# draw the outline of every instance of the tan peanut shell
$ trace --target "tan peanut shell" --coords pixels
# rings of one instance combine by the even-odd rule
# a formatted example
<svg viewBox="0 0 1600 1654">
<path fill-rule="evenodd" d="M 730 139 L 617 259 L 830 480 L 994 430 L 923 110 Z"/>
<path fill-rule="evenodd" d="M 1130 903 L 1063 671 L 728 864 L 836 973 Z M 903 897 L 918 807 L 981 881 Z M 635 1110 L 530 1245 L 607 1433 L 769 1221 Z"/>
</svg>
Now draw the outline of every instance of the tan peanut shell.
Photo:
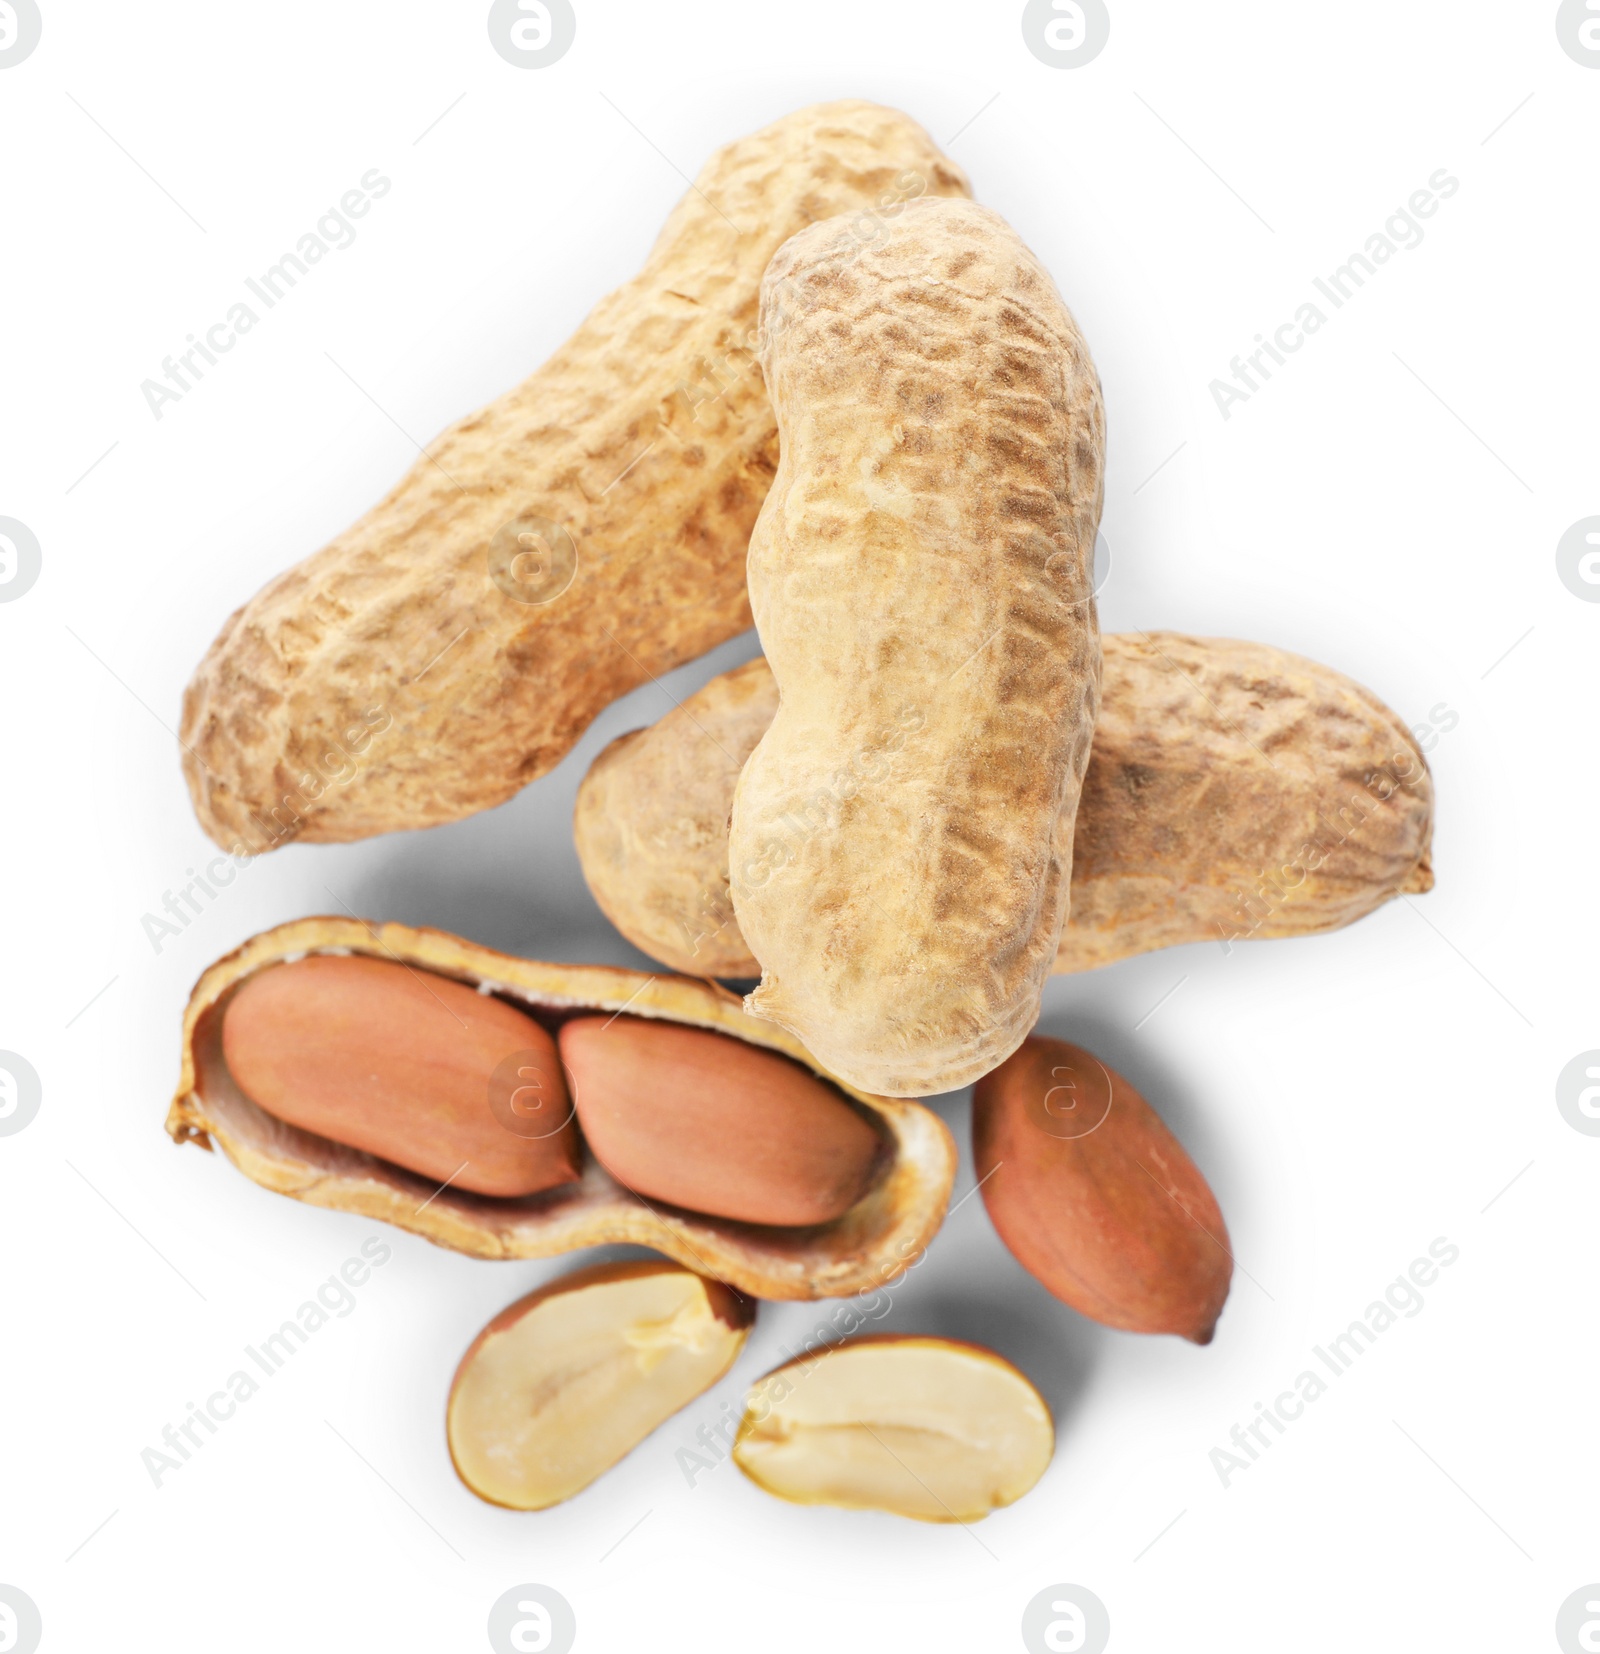
<svg viewBox="0 0 1600 1654">
<path fill-rule="evenodd" d="M 320 552 L 273 581 L 226 622 L 185 693 L 181 733 L 186 776 L 202 826 L 221 845 L 256 852 L 292 841 L 336 842 L 452 820 L 498 804 L 555 765 L 601 709 L 642 682 L 700 654 L 750 625 L 744 568 L 747 539 L 778 460 L 774 419 L 753 355 L 759 281 L 775 249 L 810 222 L 848 212 L 868 239 L 918 195 L 967 194 L 967 180 L 908 116 L 864 101 L 807 107 L 715 153 L 666 223 L 640 275 L 602 300 L 574 335 L 524 383 L 440 436 L 390 496 Z"/>
<path fill-rule="evenodd" d="M 736 998 L 712 983 L 600 966 L 552 964 L 512 957 L 441 932 L 337 917 L 314 917 L 288 923 L 255 936 L 202 974 L 185 1011 L 181 1078 L 165 1126 L 176 1141 L 219 1146 L 241 1171 L 263 1187 L 314 1204 L 389 1222 L 452 1250 L 484 1258 L 535 1258 L 613 1242 L 640 1243 L 758 1298 L 805 1299 L 853 1295 L 896 1279 L 922 1252 L 943 1218 L 954 1173 L 955 1149 L 943 1121 L 921 1105 L 864 1094 L 831 1076 L 786 1032 L 746 1015 Z M 221 1030 L 230 994 L 256 971 L 320 951 L 395 960 L 494 993 L 544 1021 L 584 1012 L 621 1013 L 715 1031 L 791 1058 L 841 1089 L 874 1119 L 888 1142 L 888 1167 L 856 1205 L 834 1223 L 787 1230 L 699 1215 L 650 1203 L 620 1186 L 585 1152 L 580 1182 L 517 1199 L 498 1199 L 444 1187 L 358 1150 L 285 1124 L 250 1102 L 235 1083 L 222 1056 Z"/>
<path fill-rule="evenodd" d="M 1059 973 L 1089 969 L 1127 956 L 1179 943 L 1306 935 L 1346 926 L 1398 894 L 1431 889 L 1432 784 L 1425 761 L 1402 721 L 1368 691 L 1331 669 L 1265 645 L 1154 632 L 1105 635 L 1102 699 L 1076 821 L 1070 911 L 1053 968 Z M 584 876 L 604 913 L 636 946 L 675 969 L 706 976 L 749 977 L 760 971 L 740 931 L 730 896 L 726 822 L 738 773 L 777 710 L 777 687 L 763 658 L 718 676 L 653 726 L 618 737 L 597 756 L 579 790 L 573 827 Z"/>
<path fill-rule="evenodd" d="M 1089 565 L 1102 499 L 1104 424 L 1098 380 L 1085 343 L 1047 273 L 1003 218 L 966 200 L 916 200 L 864 248 L 845 219 L 805 229 L 777 252 L 762 284 L 762 366 L 780 425 L 781 463 L 751 539 L 748 564 L 752 612 L 780 693 L 777 715 L 740 773 L 729 826 L 733 908 L 763 975 L 746 1008 L 791 1030 L 835 1072 L 884 1095 L 954 1090 L 998 1064 L 1033 1026 L 1067 909 L 1074 814 L 1092 735 L 1101 664 Z"/>
</svg>

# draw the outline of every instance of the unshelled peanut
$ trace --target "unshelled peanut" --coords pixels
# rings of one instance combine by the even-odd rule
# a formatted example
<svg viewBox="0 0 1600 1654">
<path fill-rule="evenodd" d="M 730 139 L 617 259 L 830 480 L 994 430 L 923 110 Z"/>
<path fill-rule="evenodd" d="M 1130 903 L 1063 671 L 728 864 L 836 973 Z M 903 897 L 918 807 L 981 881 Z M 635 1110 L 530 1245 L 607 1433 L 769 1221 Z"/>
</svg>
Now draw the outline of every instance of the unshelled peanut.
<svg viewBox="0 0 1600 1654">
<path fill-rule="evenodd" d="M 180 730 L 185 773 L 202 827 L 221 845 L 255 853 L 294 841 L 335 842 L 448 821 L 499 804 L 557 763 L 600 710 L 620 695 L 748 627 L 745 545 L 777 462 L 774 418 L 753 353 L 759 281 L 775 248 L 811 221 L 847 212 L 866 241 L 918 197 L 967 194 L 965 177 L 908 116 L 863 101 L 807 107 L 715 153 L 668 219 L 640 275 L 601 301 L 575 334 L 525 382 L 437 438 L 388 497 L 319 553 L 275 579 L 228 619 L 188 685 Z"/>
<path fill-rule="evenodd" d="M 1071 907 L 1053 967 L 1058 973 L 1089 969 L 1143 951 L 1181 943 L 1309 935 L 1345 926 L 1398 895 L 1431 889 L 1432 784 L 1425 759 L 1404 723 L 1375 696 L 1334 670 L 1265 645 L 1152 632 L 1105 635 L 1103 693 L 1074 833 Z M 596 758 L 579 789 L 573 831 L 584 875 L 603 913 L 638 947 L 678 971 L 735 979 L 760 974 L 732 907 L 726 824 L 738 773 L 777 712 L 777 687 L 763 658 L 718 676 L 651 727 L 618 737 Z M 886 760 L 842 766 L 819 813 L 783 826 L 781 853 L 809 834 L 828 832 L 849 800 L 871 809 Z"/>
<path fill-rule="evenodd" d="M 1104 434 L 1099 385 L 1086 345 L 1046 271 L 999 215 L 964 200 L 915 201 L 865 249 L 840 218 L 805 229 L 777 252 L 762 285 L 762 362 L 780 428 L 780 467 L 752 535 L 748 565 L 753 616 L 781 695 L 776 716 L 739 775 L 730 822 L 733 908 L 763 977 L 746 1006 L 794 1032 L 832 1071 L 876 1093 L 907 1096 L 956 1089 L 1001 1062 L 1033 1026 L 1067 909 L 1075 808 L 1090 746 L 1101 668 L 1089 563 L 1101 506 Z M 868 800 L 846 802 L 824 831 L 795 836 L 791 824 L 818 818 L 843 767 L 870 754 L 885 772 Z"/>
</svg>

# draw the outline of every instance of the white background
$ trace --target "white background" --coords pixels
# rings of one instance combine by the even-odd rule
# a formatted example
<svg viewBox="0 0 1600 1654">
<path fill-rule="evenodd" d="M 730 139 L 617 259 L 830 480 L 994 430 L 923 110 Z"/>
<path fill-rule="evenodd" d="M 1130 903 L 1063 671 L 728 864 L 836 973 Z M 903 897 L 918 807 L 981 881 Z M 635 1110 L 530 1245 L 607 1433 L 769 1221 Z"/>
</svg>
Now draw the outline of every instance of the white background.
<svg viewBox="0 0 1600 1654">
<path fill-rule="evenodd" d="M 1595 192 L 1600 77 L 1559 50 L 1552 2 L 1320 5 L 1113 0 L 1110 46 L 1085 68 L 1048 68 L 1025 49 L 1018 3 L 630 4 L 581 0 L 571 53 L 530 73 L 490 50 L 483 0 L 234 7 L 46 1 L 40 49 L 0 75 L 0 513 L 26 522 L 44 547 L 38 585 L 0 610 L 4 855 L 0 1038 L 43 1076 L 38 1119 L 0 1144 L 0 1577 L 40 1605 L 46 1650 L 478 1649 L 501 1592 L 538 1581 L 574 1605 L 580 1649 L 1020 1649 L 1022 1608 L 1051 1584 L 1082 1584 L 1108 1605 L 1112 1650 L 1554 1648 L 1557 1607 L 1600 1573 L 1595 1392 L 1600 1146 L 1557 1113 L 1556 1074 L 1600 1039 L 1594 960 L 1595 689 L 1600 613 L 1557 580 L 1557 539 L 1600 507 Z M 734 1374 L 572 1503 L 537 1516 L 492 1510 L 456 1481 L 441 1416 L 454 1362 L 492 1312 L 573 1263 L 487 1265 L 384 1229 L 394 1254 L 357 1300 L 157 1490 L 139 1459 L 377 1227 L 278 1198 L 162 1132 L 186 991 L 207 963 L 265 925 L 328 909 L 437 925 L 540 958 L 642 963 L 589 900 L 569 840 L 574 788 L 599 746 L 756 649 L 749 637 L 610 708 L 561 768 L 496 813 L 422 834 L 271 854 L 158 954 L 140 924 L 211 850 L 190 813 L 172 732 L 184 681 L 230 609 L 374 504 L 435 432 L 522 378 L 640 261 L 669 209 L 711 149 L 805 103 L 849 94 L 900 106 L 922 122 L 1049 265 L 1095 352 L 1109 415 L 1104 628 L 1163 627 L 1265 640 L 1339 667 L 1419 725 L 1438 707 L 1436 890 L 1327 938 L 1177 949 L 1049 986 L 1043 1029 L 1081 1040 L 1132 1079 L 1179 1133 L 1219 1194 L 1239 1266 L 1213 1347 L 1107 1332 L 1053 1301 L 1004 1253 L 977 1198 L 958 1208 L 887 1323 L 987 1340 L 1029 1372 L 1057 1412 L 1058 1454 L 1033 1493 L 970 1530 L 777 1503 L 726 1464 L 689 1486 L 673 1455 L 835 1306 L 768 1305 Z M 157 423 L 138 388 L 375 165 L 394 186 L 335 253 Z M 1222 418 L 1207 388 L 1442 166 L 1461 181 L 1454 199 L 1255 397 Z M 1441 1235 L 1461 1249 L 1424 1300 L 1226 1489 L 1207 1457 Z M 964 1094 L 938 1102 L 963 1147 L 958 1199 L 971 1185 Z"/>
</svg>

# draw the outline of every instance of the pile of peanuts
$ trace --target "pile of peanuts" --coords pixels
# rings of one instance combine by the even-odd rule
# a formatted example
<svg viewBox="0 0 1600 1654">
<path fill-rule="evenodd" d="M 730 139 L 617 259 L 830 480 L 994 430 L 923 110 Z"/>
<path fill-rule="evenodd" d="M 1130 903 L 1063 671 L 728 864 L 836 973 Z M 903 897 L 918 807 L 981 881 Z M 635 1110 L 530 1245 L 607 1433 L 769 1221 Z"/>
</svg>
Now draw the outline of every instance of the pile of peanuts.
<svg viewBox="0 0 1600 1654">
<path fill-rule="evenodd" d="M 385 502 L 230 617 L 185 694 L 183 764 L 202 826 L 235 855 L 434 825 L 497 805 L 555 766 L 612 700 L 755 624 L 764 653 L 600 753 L 580 788 L 573 831 L 589 887 L 617 930 L 678 975 L 521 960 L 433 930 L 316 916 L 274 927 L 209 967 L 189 1000 L 171 1135 L 213 1145 L 267 1189 L 390 1222 L 479 1258 L 536 1258 L 623 1240 L 661 1256 L 578 1269 L 511 1305 L 465 1351 L 448 1398 L 447 1447 L 464 1483 L 492 1504 L 540 1510 L 574 1495 L 730 1370 L 764 1300 L 845 1297 L 890 1285 L 922 1256 L 946 1214 L 957 1161 L 949 1129 L 917 1099 L 971 1085 L 974 1169 L 993 1228 L 1020 1264 L 1066 1306 L 1112 1328 L 1211 1342 L 1233 1275 L 1227 1227 L 1204 1177 L 1144 1098 L 1086 1049 L 1035 1033 L 1046 979 L 1174 943 L 1315 934 L 1431 884 L 1432 783 L 1415 740 L 1376 697 L 1332 670 L 1263 645 L 1152 632 L 1100 637 L 1092 565 L 1103 495 L 1105 416 L 1090 351 L 1045 268 L 915 123 L 891 109 L 854 101 L 806 108 L 714 154 L 633 281 L 602 300 L 570 341 L 524 383 L 441 437 Z M 849 1337 L 772 1371 L 751 1387 L 732 1456 L 755 1484 L 786 1499 L 967 1523 L 1024 1495 L 1051 1462 L 1054 1424 L 1035 1384 L 992 1349 L 914 1333 Z"/>
</svg>

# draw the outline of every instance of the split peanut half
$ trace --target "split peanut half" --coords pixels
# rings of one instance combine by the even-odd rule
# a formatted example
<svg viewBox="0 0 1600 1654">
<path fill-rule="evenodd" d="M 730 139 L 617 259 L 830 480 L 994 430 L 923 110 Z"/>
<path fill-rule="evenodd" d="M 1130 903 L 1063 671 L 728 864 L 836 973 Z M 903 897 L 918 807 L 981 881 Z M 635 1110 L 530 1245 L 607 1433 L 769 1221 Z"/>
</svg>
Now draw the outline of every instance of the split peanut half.
<svg viewBox="0 0 1600 1654">
<path fill-rule="evenodd" d="M 603 967 L 546 964 L 507 956 L 440 932 L 315 917 L 267 930 L 205 971 L 185 1014 L 182 1076 L 166 1125 L 175 1140 L 218 1145 L 254 1182 L 297 1199 L 388 1221 L 451 1249 L 487 1258 L 543 1257 L 610 1242 L 642 1243 L 755 1297 L 798 1299 L 851 1295 L 886 1285 L 917 1259 L 943 1219 L 956 1153 L 945 1125 L 922 1105 L 864 1094 L 831 1076 L 789 1035 L 744 1013 L 735 998 L 714 984 Z M 245 1011 L 254 1082 L 296 1083 L 295 1060 L 249 1027 L 251 999 L 300 972 L 367 977 L 376 963 L 457 1005 L 466 1034 L 439 1005 L 390 1050 L 364 1035 L 347 1063 L 336 1045 L 298 1098 L 253 1099 L 230 1065 L 227 1029 L 235 1004 Z M 544 1138 L 560 1110 L 557 1077 L 607 1117 L 596 1149 L 575 1138 L 576 1177 L 525 1194 L 499 1195 L 468 1187 L 437 1156 L 492 1159 L 498 1136 Z M 540 1092 L 530 1090 L 540 1051 L 514 1050 L 484 1073 L 501 1046 L 471 1044 L 480 1013 L 448 991 L 489 998 L 481 1015 L 526 1017 L 544 1039 L 594 1021 L 609 1022 L 602 1047 L 590 1044 Z M 678 1129 L 662 1136 L 648 1096 L 607 1094 L 607 1086 L 640 1084 L 639 1035 L 701 1052 L 699 1088 L 680 1075 Z M 392 1065 L 396 1051 L 446 1057 L 430 1076 L 416 1063 L 389 1094 L 366 1086 L 371 1063 Z M 743 1196 L 746 1182 L 759 1198 L 742 1218 L 690 1209 L 682 1200 Z M 383 1098 L 415 1097 L 420 1086 L 427 1108 L 401 1132 L 382 1113 Z M 629 1178 L 648 1173 L 652 1194 L 629 1186 L 606 1168 L 606 1156 Z M 299 1001 L 284 1028 L 300 1033 L 315 1016 Z M 502 1043 L 523 1038 L 519 1023 L 499 1036 Z"/>
<path fill-rule="evenodd" d="M 489 1503 L 520 1510 L 540 1510 L 572 1497 L 610 1468 L 667 1419 L 723 1377 L 742 1349 L 754 1317 L 754 1305 L 723 1285 L 673 1264 L 647 1261 L 600 1265 L 576 1271 L 516 1302 L 487 1325 L 464 1354 L 450 1389 L 446 1435 L 453 1463 L 464 1484 Z"/>
<path fill-rule="evenodd" d="M 1017 1500 L 1039 1480 L 1053 1454 L 1054 1430 L 1048 1407 L 1033 1385 L 1002 1357 L 980 1346 L 937 1338 L 887 1335 L 864 1337 L 778 1368 L 752 1387 L 732 1455 L 746 1475 L 767 1491 L 792 1502 L 882 1510 L 929 1522 L 971 1522 Z"/>
</svg>

